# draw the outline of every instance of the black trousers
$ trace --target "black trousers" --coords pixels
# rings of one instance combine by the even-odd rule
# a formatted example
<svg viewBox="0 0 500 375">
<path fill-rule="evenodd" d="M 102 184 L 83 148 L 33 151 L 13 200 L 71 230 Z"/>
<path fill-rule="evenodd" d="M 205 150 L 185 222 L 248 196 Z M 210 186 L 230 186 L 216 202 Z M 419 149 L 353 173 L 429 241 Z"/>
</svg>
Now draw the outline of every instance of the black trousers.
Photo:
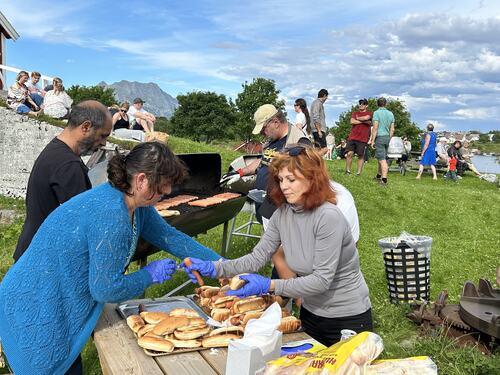
<svg viewBox="0 0 500 375">
<path fill-rule="evenodd" d="M 373 331 L 373 326 L 371 313 L 371 309 L 361 314 L 353 316 L 334 318 L 327 318 L 318 316 L 312 313 L 303 307 L 301 307 L 300 318 L 304 329 L 306 333 L 321 343 L 328 347 L 340 341 L 341 335 L 340 331 L 344 329 L 349 329 L 359 333 L 363 331 Z"/>
<path fill-rule="evenodd" d="M 65 374 L 66 375 L 83 375 L 83 369 L 81 355 L 79 355 L 75 361 Z"/>
</svg>

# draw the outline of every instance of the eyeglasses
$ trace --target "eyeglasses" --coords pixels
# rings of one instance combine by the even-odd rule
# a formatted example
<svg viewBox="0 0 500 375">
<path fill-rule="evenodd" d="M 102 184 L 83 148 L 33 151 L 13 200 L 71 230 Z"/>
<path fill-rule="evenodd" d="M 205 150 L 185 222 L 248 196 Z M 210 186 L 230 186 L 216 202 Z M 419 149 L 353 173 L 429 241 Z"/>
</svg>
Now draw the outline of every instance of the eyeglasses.
<svg viewBox="0 0 500 375">
<path fill-rule="evenodd" d="M 306 148 L 305 146 L 301 145 L 296 145 L 289 148 L 285 148 L 285 152 L 288 153 L 289 156 L 295 157 L 299 155 L 304 152 L 305 152 Z"/>
<path fill-rule="evenodd" d="M 294 104 L 294 107 L 299 107 L 301 105 L 297 104 Z"/>
<path fill-rule="evenodd" d="M 262 128 L 261 132 L 264 132 L 267 127 L 278 119 L 274 118 L 269 120 L 268 119 L 267 123 L 264 124 Z"/>
</svg>

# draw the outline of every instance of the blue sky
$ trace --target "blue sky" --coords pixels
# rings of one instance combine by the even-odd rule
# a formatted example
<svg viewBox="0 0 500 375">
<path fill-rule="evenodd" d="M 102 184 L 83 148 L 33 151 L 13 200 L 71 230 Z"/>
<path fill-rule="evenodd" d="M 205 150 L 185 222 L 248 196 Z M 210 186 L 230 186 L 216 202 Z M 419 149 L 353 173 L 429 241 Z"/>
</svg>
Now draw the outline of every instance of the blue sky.
<svg viewBox="0 0 500 375">
<path fill-rule="evenodd" d="M 112 83 L 123 79 L 158 83 L 163 90 L 174 96 L 191 91 L 214 91 L 235 98 L 243 82 L 262 77 L 274 79 L 291 115 L 294 98 L 303 97 L 310 103 L 320 88 L 327 88 L 331 94 L 325 104 L 328 126 L 332 126 L 339 115 L 360 98 L 383 96 L 403 99 L 417 124 L 423 128 L 429 120 L 440 130 L 500 130 L 500 0 L 449 1 L 407 0 L 336 1 L 254 0 L 250 2 L 226 1 L 127 1 L 23 0 L 22 8 L 18 1 L 1 0 L 0 9 L 20 34 L 19 40 L 7 42 L 7 64 L 27 70 L 37 70 L 49 76 L 61 76 L 67 87 L 73 84 L 93 85 L 101 81 Z"/>
</svg>

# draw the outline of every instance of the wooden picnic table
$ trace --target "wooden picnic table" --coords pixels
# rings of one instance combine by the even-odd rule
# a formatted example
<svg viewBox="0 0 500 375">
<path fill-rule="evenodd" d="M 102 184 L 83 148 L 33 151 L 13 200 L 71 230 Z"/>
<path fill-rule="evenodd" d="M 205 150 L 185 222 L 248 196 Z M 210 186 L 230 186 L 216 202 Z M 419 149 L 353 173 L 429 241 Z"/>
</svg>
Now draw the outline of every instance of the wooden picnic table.
<svg viewBox="0 0 500 375">
<path fill-rule="evenodd" d="M 227 348 L 212 349 L 174 354 L 156 357 L 149 357 L 137 344 L 136 338 L 124 320 L 117 313 L 115 304 L 106 304 L 94 332 L 94 342 L 97 349 L 102 370 L 104 375 L 142 374 L 146 375 L 223 375 L 225 371 L 227 355 Z M 311 338 L 306 333 L 301 332 L 283 335 L 283 343 Z"/>
</svg>

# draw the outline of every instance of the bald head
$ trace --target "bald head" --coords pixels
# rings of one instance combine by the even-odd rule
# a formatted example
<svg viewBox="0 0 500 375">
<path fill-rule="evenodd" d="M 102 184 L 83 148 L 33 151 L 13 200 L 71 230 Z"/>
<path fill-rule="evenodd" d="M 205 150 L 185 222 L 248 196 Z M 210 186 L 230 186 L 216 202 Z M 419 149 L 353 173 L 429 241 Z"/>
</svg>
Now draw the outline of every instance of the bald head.
<svg viewBox="0 0 500 375">
<path fill-rule="evenodd" d="M 90 122 L 92 127 L 96 129 L 104 127 L 107 123 L 111 123 L 111 116 L 106 106 L 99 102 L 94 100 L 87 100 L 81 102 L 73 107 L 72 108 L 68 120 L 68 128 L 75 128 L 87 121 Z"/>
</svg>

